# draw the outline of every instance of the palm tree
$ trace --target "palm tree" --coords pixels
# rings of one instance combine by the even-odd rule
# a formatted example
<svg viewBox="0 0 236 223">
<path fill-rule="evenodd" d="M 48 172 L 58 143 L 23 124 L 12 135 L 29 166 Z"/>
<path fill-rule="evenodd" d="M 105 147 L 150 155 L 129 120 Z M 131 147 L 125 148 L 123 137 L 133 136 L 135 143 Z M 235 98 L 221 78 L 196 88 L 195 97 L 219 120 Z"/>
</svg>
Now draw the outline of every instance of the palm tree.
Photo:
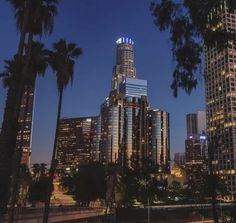
<svg viewBox="0 0 236 223">
<path fill-rule="evenodd" d="M 41 170 L 40 165 L 41 164 L 35 163 L 34 165 L 33 163 L 32 170 L 33 174 L 32 172 L 34 180 L 38 179 L 40 175 Z"/>
<path fill-rule="evenodd" d="M 42 176 L 46 176 L 45 175 L 47 171 L 47 164 L 43 163 L 40 164 L 36 163 L 34 165 L 33 163 L 32 169 L 33 173 L 33 177 L 35 181 L 40 180 L 38 179 Z"/>
<path fill-rule="evenodd" d="M 53 151 L 52 155 L 51 164 L 49 172 L 49 182 L 47 199 L 45 203 L 45 206 L 43 223 L 48 223 L 48 217 L 50 205 L 50 200 L 53 184 L 53 180 L 56 167 L 57 163 L 56 162 L 56 152 L 58 132 L 59 122 L 61 115 L 62 100 L 63 96 L 63 91 L 70 81 L 72 85 L 74 74 L 74 69 L 75 59 L 82 54 L 82 50 L 75 45 L 77 44 L 71 43 L 67 43 L 65 40 L 61 39 L 53 45 L 53 50 L 49 52 L 49 56 L 48 60 L 50 65 L 52 69 L 56 75 L 57 81 L 57 85 L 59 96 L 57 115 L 56 128 Z"/>
<path fill-rule="evenodd" d="M 32 45 L 32 49 L 30 62 L 28 66 L 28 70 L 29 78 L 28 78 L 26 83 L 25 90 L 27 93 L 26 101 L 25 105 L 23 121 L 20 133 L 20 143 L 19 148 L 17 148 L 15 159 L 16 159 L 14 164 L 13 167 L 12 188 L 10 199 L 9 216 L 8 222 L 13 222 L 14 212 L 14 207 L 16 202 L 18 191 L 18 180 L 22 155 L 23 145 L 24 127 L 26 123 L 27 114 L 28 110 L 29 98 L 29 94 L 31 91 L 31 89 L 34 89 L 37 75 L 38 76 L 44 76 L 45 73 L 47 68 L 47 64 L 46 60 L 47 50 L 45 49 L 43 44 L 39 42 L 33 42 Z"/>
<path fill-rule="evenodd" d="M 13 155 L 15 150 L 17 133 L 19 128 L 18 124 L 18 120 L 22 96 L 25 89 L 26 82 L 30 79 L 28 69 L 31 57 L 31 51 L 33 43 L 33 35 L 42 35 L 42 33 L 52 34 L 54 17 L 57 13 L 57 7 L 58 0 L 7 0 L 12 5 L 14 12 L 15 10 L 16 25 L 20 33 L 20 39 L 18 47 L 17 62 L 19 67 L 22 67 L 14 75 L 18 81 L 14 83 L 11 81 L 9 82 L 5 108 L 3 119 L 2 128 L 0 136 L 0 198 L 1 196 L 0 205 L 0 222 L 6 209 L 6 205 L 8 200 L 9 194 L 10 177 L 12 173 L 13 159 Z M 25 39 L 28 32 L 28 41 L 27 48 L 25 48 Z M 22 62 L 23 54 L 25 54 L 25 60 Z"/>
</svg>

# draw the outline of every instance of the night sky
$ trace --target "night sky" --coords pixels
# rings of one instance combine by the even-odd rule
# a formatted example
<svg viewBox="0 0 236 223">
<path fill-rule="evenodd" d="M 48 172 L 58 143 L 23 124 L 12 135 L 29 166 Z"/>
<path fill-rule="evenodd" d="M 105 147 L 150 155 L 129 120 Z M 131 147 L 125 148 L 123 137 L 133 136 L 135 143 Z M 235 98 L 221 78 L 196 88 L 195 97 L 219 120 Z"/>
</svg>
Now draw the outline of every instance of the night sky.
<svg viewBox="0 0 236 223">
<path fill-rule="evenodd" d="M 159 108 L 170 112 L 171 144 L 171 153 L 179 151 L 184 151 L 184 142 L 186 135 L 186 129 L 185 116 L 187 113 L 205 109 L 204 98 L 204 83 L 199 74 L 199 83 L 198 88 L 189 96 L 181 92 L 176 100 L 172 95 L 170 87 L 174 63 L 172 58 L 170 41 L 168 39 L 168 33 L 160 33 L 153 23 L 153 19 L 150 12 L 149 8 L 151 0 L 61 0 L 59 7 L 59 13 L 55 20 L 55 25 L 53 34 L 48 37 L 42 37 L 41 41 L 48 47 L 60 38 L 64 38 L 68 41 L 77 43 L 83 50 L 83 54 L 78 60 L 75 67 L 75 79 L 72 87 L 70 86 L 65 90 L 62 112 L 62 117 L 71 117 L 90 116 L 97 115 L 101 104 L 109 93 L 111 86 L 112 68 L 115 64 L 115 52 L 116 46 L 115 42 L 119 37 L 123 36 L 132 38 L 135 44 L 135 63 L 137 70 L 138 78 L 148 80 L 148 87 L 149 101 L 151 108 Z M 55 130 L 56 113 L 58 96 L 54 74 L 49 69 L 45 77 L 37 79 L 33 129 L 32 162 L 49 162 L 51 155 Z M 0 0 L 0 71 L 3 70 L 4 59 L 9 59 L 16 53 L 19 37 L 16 30 L 14 18 L 14 14 L 9 4 L 6 1 Z M 0 123 L 2 120 L 6 92 L 1 84 L 0 89 Z"/>
</svg>

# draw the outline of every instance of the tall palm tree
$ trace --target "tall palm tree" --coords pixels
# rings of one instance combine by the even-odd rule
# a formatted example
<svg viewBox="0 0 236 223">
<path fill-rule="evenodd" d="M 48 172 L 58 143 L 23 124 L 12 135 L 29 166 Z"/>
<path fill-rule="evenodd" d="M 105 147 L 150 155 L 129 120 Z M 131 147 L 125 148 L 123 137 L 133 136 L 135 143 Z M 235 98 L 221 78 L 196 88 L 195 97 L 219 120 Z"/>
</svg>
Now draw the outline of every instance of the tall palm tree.
<svg viewBox="0 0 236 223">
<path fill-rule="evenodd" d="M 17 57 L 18 63 L 21 68 L 14 76 L 18 81 L 14 85 L 12 81 L 7 87 L 8 92 L 7 93 L 5 109 L 3 119 L 2 128 L 0 136 L 0 198 L 0 222 L 5 211 L 9 195 L 10 176 L 12 175 L 13 155 L 15 150 L 17 133 L 19 129 L 18 120 L 22 96 L 25 89 L 25 86 L 30 74 L 27 69 L 30 63 L 31 55 L 31 51 L 33 43 L 33 35 L 42 35 L 42 33 L 52 34 L 54 17 L 57 13 L 57 8 L 58 0 L 7 0 L 12 6 L 15 13 L 16 25 L 20 33 L 20 38 Z M 26 34 L 28 34 L 28 40 L 27 49 L 25 42 Z M 25 55 L 25 60 L 22 62 L 23 55 Z"/>
<path fill-rule="evenodd" d="M 58 133 L 59 122 L 61 115 L 62 100 L 63 96 L 63 91 L 70 81 L 72 85 L 74 74 L 74 69 L 75 59 L 79 57 L 82 53 L 82 49 L 78 48 L 76 44 L 72 43 L 67 43 L 65 40 L 61 39 L 53 45 L 53 50 L 49 52 L 49 56 L 48 61 L 52 69 L 56 75 L 57 81 L 57 85 L 59 96 L 57 115 L 56 126 L 56 131 L 55 135 L 53 151 L 52 155 L 51 164 L 49 172 L 49 181 L 47 198 L 45 204 L 44 216 L 43 223 L 47 223 L 48 219 L 50 204 L 50 199 L 52 191 L 53 185 L 53 180 L 57 163 L 56 160 L 56 153 Z"/>
<path fill-rule="evenodd" d="M 27 71 L 29 75 L 26 83 L 25 90 L 27 93 L 24 112 L 23 116 L 23 120 L 22 127 L 20 133 L 20 139 L 19 148 L 17 148 L 15 159 L 15 163 L 13 165 L 12 188 L 10 199 L 9 216 L 8 222 L 13 222 L 14 212 L 14 207 L 16 202 L 18 191 L 18 180 L 20 169 L 21 164 L 20 166 L 22 156 L 24 131 L 24 127 L 26 123 L 29 101 L 29 94 L 31 91 L 31 89 L 34 89 L 37 75 L 38 76 L 44 76 L 45 73 L 48 65 L 46 59 L 47 54 L 47 50 L 45 49 L 43 44 L 39 42 L 33 42 L 32 45 L 32 49 L 30 63 L 29 63 Z"/>
</svg>

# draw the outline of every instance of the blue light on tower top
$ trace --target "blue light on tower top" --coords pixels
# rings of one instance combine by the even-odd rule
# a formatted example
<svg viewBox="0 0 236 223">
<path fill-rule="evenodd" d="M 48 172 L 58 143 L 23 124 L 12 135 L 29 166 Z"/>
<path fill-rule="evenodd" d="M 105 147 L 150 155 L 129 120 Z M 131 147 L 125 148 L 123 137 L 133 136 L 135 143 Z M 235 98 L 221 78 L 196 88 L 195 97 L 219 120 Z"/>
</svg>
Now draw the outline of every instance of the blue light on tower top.
<svg viewBox="0 0 236 223">
<path fill-rule="evenodd" d="M 129 44 L 133 45 L 134 43 L 132 39 L 127 37 L 123 37 L 119 38 L 116 42 L 118 44 Z"/>
</svg>

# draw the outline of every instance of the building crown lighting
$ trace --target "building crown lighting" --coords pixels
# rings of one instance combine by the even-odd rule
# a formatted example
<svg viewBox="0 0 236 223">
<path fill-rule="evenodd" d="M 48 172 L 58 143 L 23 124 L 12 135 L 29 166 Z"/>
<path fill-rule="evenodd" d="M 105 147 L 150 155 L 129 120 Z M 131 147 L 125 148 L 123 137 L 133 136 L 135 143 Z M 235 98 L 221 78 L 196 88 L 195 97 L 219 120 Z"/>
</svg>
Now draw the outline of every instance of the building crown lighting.
<svg viewBox="0 0 236 223">
<path fill-rule="evenodd" d="M 127 37 L 121 37 L 115 42 L 119 45 L 120 44 L 129 44 L 134 45 L 134 43 L 132 39 Z"/>
</svg>

